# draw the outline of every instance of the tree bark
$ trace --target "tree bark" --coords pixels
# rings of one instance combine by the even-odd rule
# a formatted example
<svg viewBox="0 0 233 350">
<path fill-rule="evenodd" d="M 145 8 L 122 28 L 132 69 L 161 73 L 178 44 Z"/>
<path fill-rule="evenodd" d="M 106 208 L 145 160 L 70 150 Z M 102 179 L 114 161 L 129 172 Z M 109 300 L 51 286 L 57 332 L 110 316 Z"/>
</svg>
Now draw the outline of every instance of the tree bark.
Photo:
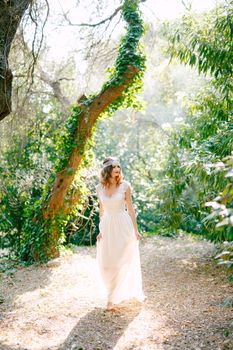
<svg viewBox="0 0 233 350">
<path fill-rule="evenodd" d="M 0 0 L 0 120 L 6 117 L 11 111 L 12 80 L 13 76 L 11 71 L 8 65 L 8 58 L 12 42 L 20 22 L 25 12 L 32 0 Z"/>
<path fill-rule="evenodd" d="M 111 86 L 97 96 L 88 107 L 88 111 L 85 106 L 79 116 L 78 128 L 76 130 L 76 141 L 79 146 L 74 148 L 69 158 L 68 165 L 63 170 L 58 173 L 55 181 L 50 199 L 44 212 L 44 216 L 47 218 L 56 216 L 60 210 L 64 210 L 65 198 L 72 182 L 75 176 L 75 174 L 81 162 L 83 156 L 82 155 L 88 138 L 90 137 L 92 129 L 100 114 L 113 102 L 122 95 L 122 93 L 131 82 L 139 70 L 133 66 L 128 66 L 128 70 L 123 75 L 124 82 L 120 85 L 116 86 Z M 86 100 L 84 95 L 78 101 L 82 107 L 82 101 Z"/>
</svg>

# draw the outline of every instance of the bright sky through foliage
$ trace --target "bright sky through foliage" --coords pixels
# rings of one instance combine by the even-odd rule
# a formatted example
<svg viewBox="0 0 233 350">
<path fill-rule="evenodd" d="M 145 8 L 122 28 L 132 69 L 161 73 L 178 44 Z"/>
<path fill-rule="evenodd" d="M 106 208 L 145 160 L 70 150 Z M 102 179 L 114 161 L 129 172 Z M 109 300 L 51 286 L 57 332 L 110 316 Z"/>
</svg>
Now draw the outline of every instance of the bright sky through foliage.
<svg viewBox="0 0 233 350">
<path fill-rule="evenodd" d="M 63 11 L 65 12 L 69 11 L 72 17 L 76 19 L 76 23 L 79 22 L 88 22 L 91 16 L 94 23 L 95 17 L 101 17 L 105 18 L 115 10 L 120 4 L 120 0 L 106 0 L 103 2 L 107 5 L 102 7 L 98 5 L 96 0 L 92 0 L 80 1 L 77 7 L 77 1 L 73 0 L 61 1 L 63 0 L 51 0 L 49 1 L 52 11 L 59 12 Z M 190 3 L 194 11 L 201 11 L 208 10 L 216 4 L 222 0 L 148 0 L 140 5 L 143 12 L 151 18 L 168 19 L 176 18 L 183 13 L 185 9 L 185 4 L 187 7 Z M 97 15 L 96 8 L 99 7 L 99 12 Z"/>
<path fill-rule="evenodd" d="M 64 60 L 71 55 L 73 56 L 74 51 L 82 49 L 84 44 L 80 39 L 79 34 L 82 27 L 72 27 L 63 22 L 62 26 L 62 15 L 64 12 L 72 23 L 96 23 L 110 16 L 121 3 L 119 0 L 87 0 L 83 1 L 71 0 L 64 1 L 60 0 L 49 0 L 50 8 L 50 17 L 45 30 L 46 38 L 46 42 L 49 48 L 47 59 L 51 59 L 56 62 Z M 143 15 L 144 21 L 169 20 L 180 16 L 185 12 L 185 8 L 184 4 L 188 5 L 191 1 L 193 10 L 199 12 L 213 8 L 213 7 L 222 0 L 148 0 L 140 5 Z M 111 35 L 113 38 L 117 38 L 124 33 L 124 25 L 121 20 L 114 29 Z M 86 65 L 82 59 L 80 54 L 77 55 L 79 56 L 74 59 L 79 61 L 80 72 L 85 73 Z"/>
<path fill-rule="evenodd" d="M 184 0 L 182 4 L 182 0 L 147 0 L 143 6 L 141 6 L 143 11 L 145 15 L 152 19 L 156 17 L 161 20 L 168 19 L 172 19 L 177 17 L 183 14 L 185 7 L 183 3 L 188 5 L 190 2 L 192 5 L 192 9 L 199 12 L 210 9 L 211 8 L 218 2 L 214 0 L 191 0 L 193 1 Z"/>
</svg>

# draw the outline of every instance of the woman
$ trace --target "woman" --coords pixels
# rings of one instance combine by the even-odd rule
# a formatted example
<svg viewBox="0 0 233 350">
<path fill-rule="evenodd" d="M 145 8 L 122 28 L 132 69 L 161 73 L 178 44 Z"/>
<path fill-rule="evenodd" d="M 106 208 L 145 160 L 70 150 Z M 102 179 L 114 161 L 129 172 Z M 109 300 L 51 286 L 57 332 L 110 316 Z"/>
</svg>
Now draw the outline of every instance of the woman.
<svg viewBox="0 0 233 350">
<path fill-rule="evenodd" d="M 142 284 L 140 260 L 139 249 L 139 241 L 141 237 L 137 227 L 136 218 L 131 199 L 131 184 L 127 181 L 123 180 L 120 163 L 117 158 L 109 157 L 104 160 L 100 178 L 100 182 L 96 187 L 97 194 L 100 202 L 100 214 L 99 233 L 97 237 L 97 260 L 103 280 L 107 290 L 108 297 L 107 310 L 114 309 L 114 304 L 118 304 L 123 301 L 135 298 L 140 301 L 144 301 L 145 297 L 142 288 Z"/>
</svg>

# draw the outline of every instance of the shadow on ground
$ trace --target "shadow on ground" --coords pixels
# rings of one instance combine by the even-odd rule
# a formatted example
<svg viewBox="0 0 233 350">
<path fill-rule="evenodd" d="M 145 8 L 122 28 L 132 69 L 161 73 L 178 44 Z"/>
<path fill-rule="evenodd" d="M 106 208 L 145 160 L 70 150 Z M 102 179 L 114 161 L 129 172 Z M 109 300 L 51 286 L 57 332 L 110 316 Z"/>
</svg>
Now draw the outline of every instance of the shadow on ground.
<svg viewBox="0 0 233 350">
<path fill-rule="evenodd" d="M 77 349 L 92 350 L 113 349 L 128 326 L 139 313 L 141 309 L 140 304 L 133 307 L 120 306 L 116 310 L 107 311 L 101 308 L 96 308 L 82 317 L 70 333 L 66 340 L 58 349 L 59 350 Z"/>
</svg>

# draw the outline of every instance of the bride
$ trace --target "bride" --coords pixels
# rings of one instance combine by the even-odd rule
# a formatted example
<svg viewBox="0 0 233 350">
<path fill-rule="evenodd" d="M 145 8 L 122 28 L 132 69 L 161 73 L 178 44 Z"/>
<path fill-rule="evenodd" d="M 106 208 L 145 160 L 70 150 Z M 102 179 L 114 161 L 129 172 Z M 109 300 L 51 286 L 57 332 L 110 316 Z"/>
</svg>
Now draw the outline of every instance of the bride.
<svg viewBox="0 0 233 350">
<path fill-rule="evenodd" d="M 115 304 L 134 298 L 141 302 L 146 298 L 142 289 L 142 283 L 140 259 L 139 248 L 139 242 L 141 236 L 138 230 L 135 214 L 131 198 L 131 184 L 123 179 L 120 162 L 117 158 L 109 157 L 104 160 L 100 175 L 100 183 L 96 186 L 96 190 L 100 205 L 100 214 L 99 233 L 97 237 L 97 246 L 96 257 L 100 272 L 107 291 L 107 310 L 113 309 Z"/>
</svg>

